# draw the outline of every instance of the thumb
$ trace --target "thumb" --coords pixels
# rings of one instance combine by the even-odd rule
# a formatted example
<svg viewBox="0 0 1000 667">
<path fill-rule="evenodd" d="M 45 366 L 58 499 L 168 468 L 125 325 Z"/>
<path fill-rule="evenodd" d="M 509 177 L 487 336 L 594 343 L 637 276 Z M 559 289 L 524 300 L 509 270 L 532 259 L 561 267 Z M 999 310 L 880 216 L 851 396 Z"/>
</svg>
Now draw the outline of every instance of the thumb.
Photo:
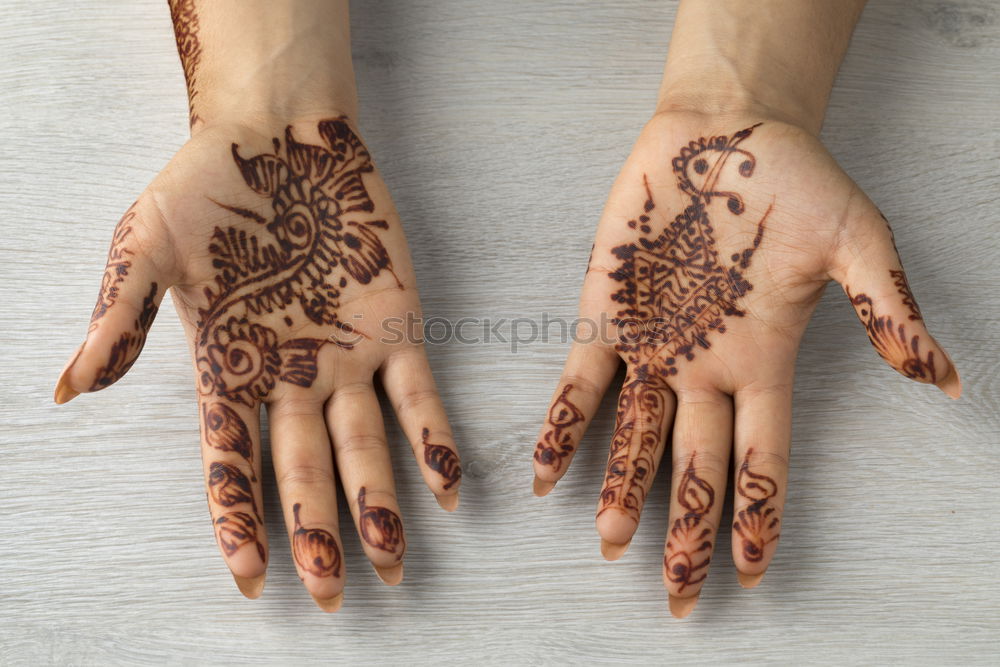
<svg viewBox="0 0 1000 667">
<path fill-rule="evenodd" d="M 128 209 L 115 228 L 96 306 L 93 312 L 86 339 L 77 349 L 62 372 L 55 390 L 55 402 L 59 404 L 67 402 L 81 393 L 100 390 L 119 380 L 138 358 L 155 315 L 168 285 L 153 261 L 154 254 L 166 250 L 155 231 L 161 227 L 147 223 L 155 213 L 140 199 Z"/>
<path fill-rule="evenodd" d="M 864 215 L 848 224 L 845 235 L 847 240 L 838 248 L 831 276 L 842 285 L 877 352 L 894 369 L 911 379 L 935 385 L 951 398 L 958 399 L 961 393 L 961 382 L 950 357 L 928 332 L 918 306 L 908 284 L 888 222 L 878 209 L 869 203 Z"/>
</svg>

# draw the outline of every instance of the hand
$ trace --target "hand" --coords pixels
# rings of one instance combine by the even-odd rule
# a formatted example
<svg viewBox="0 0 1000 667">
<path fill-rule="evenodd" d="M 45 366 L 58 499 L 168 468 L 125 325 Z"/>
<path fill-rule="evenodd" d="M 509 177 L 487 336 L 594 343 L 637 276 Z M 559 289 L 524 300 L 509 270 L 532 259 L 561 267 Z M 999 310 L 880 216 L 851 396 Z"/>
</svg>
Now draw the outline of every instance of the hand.
<svg viewBox="0 0 1000 667">
<path fill-rule="evenodd" d="M 608 326 L 582 327 L 570 353 L 534 453 L 535 493 L 544 496 L 562 477 L 621 360 L 627 369 L 596 520 L 605 558 L 615 561 L 628 547 L 668 439 L 672 440 L 672 497 L 662 572 L 674 615 L 683 617 L 693 609 L 709 568 L 729 467 L 735 477 L 733 555 L 741 584 L 750 588 L 760 581 L 777 548 L 787 481 L 794 365 L 799 341 L 825 286 L 831 278 L 842 284 L 877 352 L 895 369 L 911 379 L 936 385 L 954 399 L 960 395 L 960 380 L 947 355 L 928 333 L 906 281 L 889 226 L 877 208 L 845 174 L 813 135 L 796 127 L 757 117 L 721 119 L 694 113 L 662 113 L 648 123 L 614 185 L 599 226 L 582 293 L 580 313 L 583 320 Z"/>
<path fill-rule="evenodd" d="M 300 122 L 263 133 L 240 126 L 209 126 L 196 134 L 119 221 L 87 337 L 60 377 L 54 398 L 62 404 L 82 392 L 99 390 L 119 380 L 138 357 L 163 295 L 168 286 L 189 338 L 195 368 L 201 424 L 202 455 L 212 517 L 220 549 L 239 586 L 248 597 L 256 597 L 263 587 L 268 541 L 262 517 L 259 407 L 268 406 L 273 463 L 298 574 L 319 605 L 330 612 L 339 608 L 345 577 L 338 523 L 334 460 L 365 552 L 382 580 L 391 585 L 401 581 L 405 539 L 373 377 L 378 372 L 431 490 L 449 512 L 457 506 L 461 469 L 445 413 L 420 342 L 399 334 L 408 315 L 420 317 L 419 298 L 403 231 L 388 193 L 349 119 L 341 118 Z"/>
</svg>

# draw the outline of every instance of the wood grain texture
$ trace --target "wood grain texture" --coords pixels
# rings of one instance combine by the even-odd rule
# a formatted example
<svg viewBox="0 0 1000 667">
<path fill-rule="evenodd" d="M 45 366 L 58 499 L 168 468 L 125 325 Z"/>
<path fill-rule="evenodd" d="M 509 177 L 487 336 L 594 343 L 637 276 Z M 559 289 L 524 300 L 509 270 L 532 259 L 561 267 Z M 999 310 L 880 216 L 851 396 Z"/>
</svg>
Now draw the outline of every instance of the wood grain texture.
<svg viewBox="0 0 1000 667">
<path fill-rule="evenodd" d="M 357 540 L 344 531 L 348 585 L 343 611 L 331 617 L 318 612 L 296 578 L 286 542 L 274 538 L 268 586 L 258 602 L 241 598 L 217 553 L 203 497 L 192 377 L 180 326 L 166 302 L 143 356 L 124 382 L 56 409 L 51 389 L 65 358 L 84 334 L 114 221 L 186 138 L 185 92 L 164 1 L 54 3 L 6 0 L 0 19 L 0 197 L 3 201 L 0 293 L 5 397 L 0 406 L 0 664 L 407 663 L 515 663 L 995 664 L 1000 646 L 1000 566 L 997 561 L 1000 467 L 998 193 L 1000 189 L 1000 8 L 985 0 L 880 0 L 866 10 L 834 91 L 824 137 L 833 153 L 894 221 L 900 250 L 927 320 L 962 370 L 966 396 L 953 403 L 931 388 L 908 383 L 877 361 L 840 290 L 829 289 L 805 337 L 796 384 L 793 462 L 780 551 L 761 587 L 748 593 L 737 586 L 725 530 L 697 612 L 683 622 L 669 618 L 660 576 L 668 488 L 658 482 L 628 557 L 614 564 L 601 561 L 592 517 L 613 416 L 608 399 L 568 477 L 545 501 L 531 497 L 531 451 L 567 346 L 555 341 L 513 352 L 503 344 L 432 346 L 430 356 L 467 464 L 460 511 L 443 514 L 423 487 L 394 421 L 388 421 L 410 545 L 403 586 L 385 589 L 365 563 Z M 652 108 L 675 7 L 660 0 L 593 2 L 384 0 L 354 3 L 353 26 L 364 132 L 407 226 L 426 313 L 444 317 L 572 317 L 596 220 L 611 182 Z M 282 519 L 271 482 L 265 516 L 275 535 Z"/>
</svg>

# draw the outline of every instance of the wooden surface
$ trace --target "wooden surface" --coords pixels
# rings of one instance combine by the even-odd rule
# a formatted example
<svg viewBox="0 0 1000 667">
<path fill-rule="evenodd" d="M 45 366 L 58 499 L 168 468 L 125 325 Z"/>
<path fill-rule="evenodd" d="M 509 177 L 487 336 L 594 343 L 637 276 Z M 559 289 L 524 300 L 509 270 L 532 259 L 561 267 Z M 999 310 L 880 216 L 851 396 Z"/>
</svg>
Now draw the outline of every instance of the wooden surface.
<svg viewBox="0 0 1000 667">
<path fill-rule="evenodd" d="M 389 423 L 410 544 L 404 585 L 393 590 L 379 584 L 351 533 L 344 531 L 349 580 L 344 609 L 331 617 L 318 612 L 296 578 L 286 542 L 274 538 L 267 588 L 257 602 L 240 597 L 217 552 L 204 501 L 191 373 L 181 328 L 166 303 L 141 360 L 120 384 L 57 409 L 50 399 L 61 366 L 86 329 L 112 227 L 122 211 L 186 139 L 185 93 L 164 1 L 54 3 L 5 0 L 0 15 L 0 161 L 3 385 L 0 478 L 0 664 L 285 663 L 584 662 L 698 664 L 756 663 L 996 664 L 1000 647 L 998 324 L 1000 265 L 997 261 L 1000 135 L 1000 8 L 986 0 L 879 0 L 866 9 L 835 89 L 824 135 L 833 153 L 889 215 L 927 321 L 961 369 L 966 394 L 959 403 L 902 378 L 877 361 L 840 290 L 828 290 L 803 342 L 796 385 L 793 461 L 780 551 L 760 589 L 740 590 L 732 570 L 728 530 L 720 536 L 712 572 L 696 612 L 683 622 L 669 618 L 660 577 L 667 488 L 657 484 L 629 555 L 614 564 L 601 560 L 592 518 L 613 417 L 607 401 L 567 479 L 544 501 L 530 495 L 533 440 L 567 348 L 556 340 L 512 352 L 504 344 L 434 346 L 432 360 L 467 465 L 460 511 L 447 516 L 426 491 L 394 422 Z M 611 182 L 653 105 L 675 5 L 661 0 L 596 1 L 354 2 L 355 51 L 365 133 L 406 223 L 427 314 L 451 318 L 573 316 L 592 233 Z M 272 482 L 265 519 L 281 525 Z"/>
</svg>

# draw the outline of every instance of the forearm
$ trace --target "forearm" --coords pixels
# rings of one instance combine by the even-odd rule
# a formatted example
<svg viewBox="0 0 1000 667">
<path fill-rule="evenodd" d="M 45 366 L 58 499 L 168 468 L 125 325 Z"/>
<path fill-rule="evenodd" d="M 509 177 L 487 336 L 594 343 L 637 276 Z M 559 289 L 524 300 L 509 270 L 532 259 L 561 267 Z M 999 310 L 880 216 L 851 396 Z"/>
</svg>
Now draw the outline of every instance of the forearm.
<svg viewBox="0 0 1000 667">
<path fill-rule="evenodd" d="M 221 123 L 239 123 L 261 125 L 293 119 L 344 113 L 356 118 L 357 99 L 350 47 L 348 0 L 296 0 L 292 2 L 273 2 L 266 0 L 168 0 L 188 89 L 193 133 L 207 125 Z"/>
<path fill-rule="evenodd" d="M 779 118 L 818 134 L 836 73 L 846 51 L 852 31 L 867 0 L 682 0 L 678 10 L 658 102 L 658 111 L 692 110 L 726 114 L 754 113 Z"/>
</svg>

